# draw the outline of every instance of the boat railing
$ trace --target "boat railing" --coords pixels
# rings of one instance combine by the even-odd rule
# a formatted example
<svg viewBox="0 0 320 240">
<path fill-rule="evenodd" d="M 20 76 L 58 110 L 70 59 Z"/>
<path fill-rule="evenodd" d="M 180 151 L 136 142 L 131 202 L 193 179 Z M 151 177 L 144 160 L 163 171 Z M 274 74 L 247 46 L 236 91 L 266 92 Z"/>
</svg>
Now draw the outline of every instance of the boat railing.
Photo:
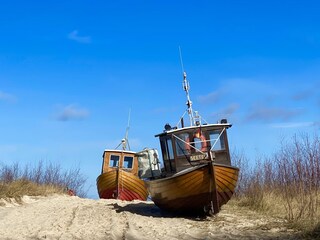
<svg viewBox="0 0 320 240">
<path fill-rule="evenodd" d="M 193 122 L 190 123 L 190 126 L 197 126 L 202 125 L 202 120 L 204 123 L 205 124 L 209 124 L 203 117 L 199 115 L 198 111 L 193 111 Z M 179 124 L 183 129 L 184 125 L 184 120 L 183 120 L 185 116 L 188 112 L 188 109 L 187 109 L 180 118 L 176 125 L 176 128 L 179 128 Z"/>
</svg>

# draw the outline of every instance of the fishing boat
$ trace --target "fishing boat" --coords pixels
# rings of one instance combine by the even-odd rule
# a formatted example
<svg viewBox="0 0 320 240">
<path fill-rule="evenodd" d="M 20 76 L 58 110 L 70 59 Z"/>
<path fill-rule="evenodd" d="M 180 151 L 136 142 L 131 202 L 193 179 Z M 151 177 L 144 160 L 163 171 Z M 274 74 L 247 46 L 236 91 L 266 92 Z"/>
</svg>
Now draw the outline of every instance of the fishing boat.
<svg viewBox="0 0 320 240">
<path fill-rule="evenodd" d="M 193 111 L 189 93 L 189 84 L 185 72 L 183 72 L 183 87 L 186 93 L 187 101 L 187 109 L 176 126 L 172 127 L 168 124 L 165 125 L 163 132 L 154 136 L 159 137 L 162 155 L 163 167 L 160 169 L 159 158 L 155 149 L 144 149 L 138 153 L 140 166 L 140 176 L 145 182 L 151 198 L 155 205 L 164 210 L 182 213 L 211 214 L 215 214 L 219 212 L 222 205 L 227 203 L 234 193 L 238 178 L 239 170 L 237 167 L 231 166 L 231 162 L 227 134 L 227 130 L 232 126 L 225 118 L 217 122 L 219 123 L 210 124 L 204 121 L 197 111 Z M 190 124 L 185 127 L 184 120 L 185 115 L 188 115 Z"/>
<path fill-rule="evenodd" d="M 140 200 L 144 201 L 148 198 L 148 193 L 144 181 L 138 177 L 138 160 L 135 151 L 130 151 L 130 147 L 127 151 L 127 145 L 129 148 L 128 139 L 127 140 L 128 127 L 126 136 L 121 142 L 115 149 L 106 149 L 103 154 L 103 160 L 101 174 L 97 179 L 97 186 L 99 197 L 105 199 L 118 199 L 128 201 L 136 200 Z M 117 149 L 121 146 L 122 144 L 122 149 Z"/>
</svg>

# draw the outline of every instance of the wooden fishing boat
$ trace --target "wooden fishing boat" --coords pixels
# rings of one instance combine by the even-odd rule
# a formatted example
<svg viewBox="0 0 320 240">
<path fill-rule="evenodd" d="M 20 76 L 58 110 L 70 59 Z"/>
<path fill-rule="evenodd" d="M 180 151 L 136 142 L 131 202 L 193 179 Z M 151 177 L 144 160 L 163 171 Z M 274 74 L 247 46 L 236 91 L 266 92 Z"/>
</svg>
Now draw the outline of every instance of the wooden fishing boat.
<svg viewBox="0 0 320 240">
<path fill-rule="evenodd" d="M 122 200 L 131 201 L 136 199 L 145 201 L 147 199 L 148 193 L 144 182 L 138 176 L 138 163 L 136 155 L 135 157 L 135 152 L 122 150 L 105 150 L 103 156 L 103 162 L 102 171 L 101 175 L 97 179 L 97 185 L 99 197 L 105 199 L 118 199 Z"/>
<path fill-rule="evenodd" d="M 187 94 L 187 111 L 190 121 L 190 126 L 184 126 L 184 114 L 175 128 L 166 123 L 164 131 L 155 137 L 159 137 L 163 161 L 163 168 L 160 169 L 158 157 L 154 149 L 146 149 L 138 153 L 139 157 L 141 177 L 145 180 L 151 198 L 158 207 L 165 210 L 183 213 L 212 214 L 218 213 L 222 205 L 228 202 L 234 193 L 238 178 L 239 169 L 235 167 L 231 166 L 231 162 L 227 136 L 227 129 L 233 126 L 224 119 L 215 124 L 203 123 L 200 115 L 192 110 L 192 104 L 189 94 L 189 85 L 184 72 L 184 89 Z"/>
<path fill-rule="evenodd" d="M 137 200 L 141 200 L 145 201 L 148 197 L 148 193 L 144 181 L 138 177 L 138 160 L 135 152 L 126 149 L 128 141 L 127 138 L 127 132 L 126 134 L 126 138 L 122 140 L 116 149 L 108 150 L 108 149 L 104 151 L 101 175 L 98 176 L 97 181 L 97 186 L 99 197 L 105 199 L 118 199 L 128 201 Z M 117 148 L 122 144 L 122 149 L 117 151 Z"/>
</svg>

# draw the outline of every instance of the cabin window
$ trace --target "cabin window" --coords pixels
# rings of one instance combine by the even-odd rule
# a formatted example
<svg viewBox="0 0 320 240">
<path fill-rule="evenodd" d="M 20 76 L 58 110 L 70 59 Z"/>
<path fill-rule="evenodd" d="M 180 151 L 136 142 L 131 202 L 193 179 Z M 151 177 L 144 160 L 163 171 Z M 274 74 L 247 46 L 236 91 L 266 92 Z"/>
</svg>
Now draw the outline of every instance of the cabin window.
<svg viewBox="0 0 320 240">
<path fill-rule="evenodd" d="M 189 134 L 187 133 L 184 133 L 177 135 L 175 139 L 176 145 L 177 156 L 181 156 L 188 155 L 189 153 L 187 149 L 188 147 L 187 148 L 188 143 L 187 142 L 189 138 Z"/>
<path fill-rule="evenodd" d="M 123 168 L 132 168 L 133 164 L 133 157 L 129 156 L 125 156 L 123 162 Z"/>
<path fill-rule="evenodd" d="M 175 171 L 176 167 L 175 168 L 174 155 L 172 143 L 172 140 L 169 138 L 161 138 L 160 140 L 163 157 L 165 167 L 166 171 Z"/>
<path fill-rule="evenodd" d="M 172 144 L 172 140 L 170 139 L 165 139 L 163 142 L 164 147 L 163 156 L 164 160 L 174 159 L 174 156 Z"/>
<path fill-rule="evenodd" d="M 221 130 L 217 130 L 209 132 L 211 148 L 213 146 L 215 146 L 211 149 L 217 151 L 221 150 L 225 150 L 225 146 L 224 133 L 221 134 Z M 221 135 L 219 138 L 220 133 Z"/>
<path fill-rule="evenodd" d="M 202 146 L 202 139 L 200 138 L 196 138 L 196 136 L 193 140 L 192 146 L 193 144 L 194 146 L 196 151 L 198 152 L 199 150 L 201 151 L 205 151 L 207 150 L 203 147 Z M 191 150 L 193 151 L 192 148 Z"/>
<path fill-rule="evenodd" d="M 110 156 L 109 167 L 117 167 L 119 166 L 119 162 L 120 156 L 116 155 L 112 155 Z"/>
</svg>

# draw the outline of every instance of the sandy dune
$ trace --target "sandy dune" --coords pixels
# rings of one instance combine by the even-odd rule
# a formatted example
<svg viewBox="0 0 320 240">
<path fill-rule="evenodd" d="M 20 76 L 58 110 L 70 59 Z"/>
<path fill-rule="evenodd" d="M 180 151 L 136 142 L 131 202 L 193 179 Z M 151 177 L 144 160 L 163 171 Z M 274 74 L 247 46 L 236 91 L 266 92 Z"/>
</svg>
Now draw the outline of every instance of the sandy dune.
<svg viewBox="0 0 320 240">
<path fill-rule="evenodd" d="M 217 216 L 203 219 L 199 218 L 178 217 L 162 212 L 151 202 L 136 201 L 132 202 L 124 202 L 116 200 L 101 200 L 83 199 L 75 197 L 56 195 L 48 197 L 24 197 L 22 205 L 5 203 L 5 206 L 0 206 L 0 239 L 123 239 L 153 239 L 232 239 L 298 239 L 297 233 L 285 227 L 285 223 L 279 220 L 263 217 L 251 212 L 244 212 L 238 209 L 233 209 L 227 205 L 223 209 Z"/>
</svg>

